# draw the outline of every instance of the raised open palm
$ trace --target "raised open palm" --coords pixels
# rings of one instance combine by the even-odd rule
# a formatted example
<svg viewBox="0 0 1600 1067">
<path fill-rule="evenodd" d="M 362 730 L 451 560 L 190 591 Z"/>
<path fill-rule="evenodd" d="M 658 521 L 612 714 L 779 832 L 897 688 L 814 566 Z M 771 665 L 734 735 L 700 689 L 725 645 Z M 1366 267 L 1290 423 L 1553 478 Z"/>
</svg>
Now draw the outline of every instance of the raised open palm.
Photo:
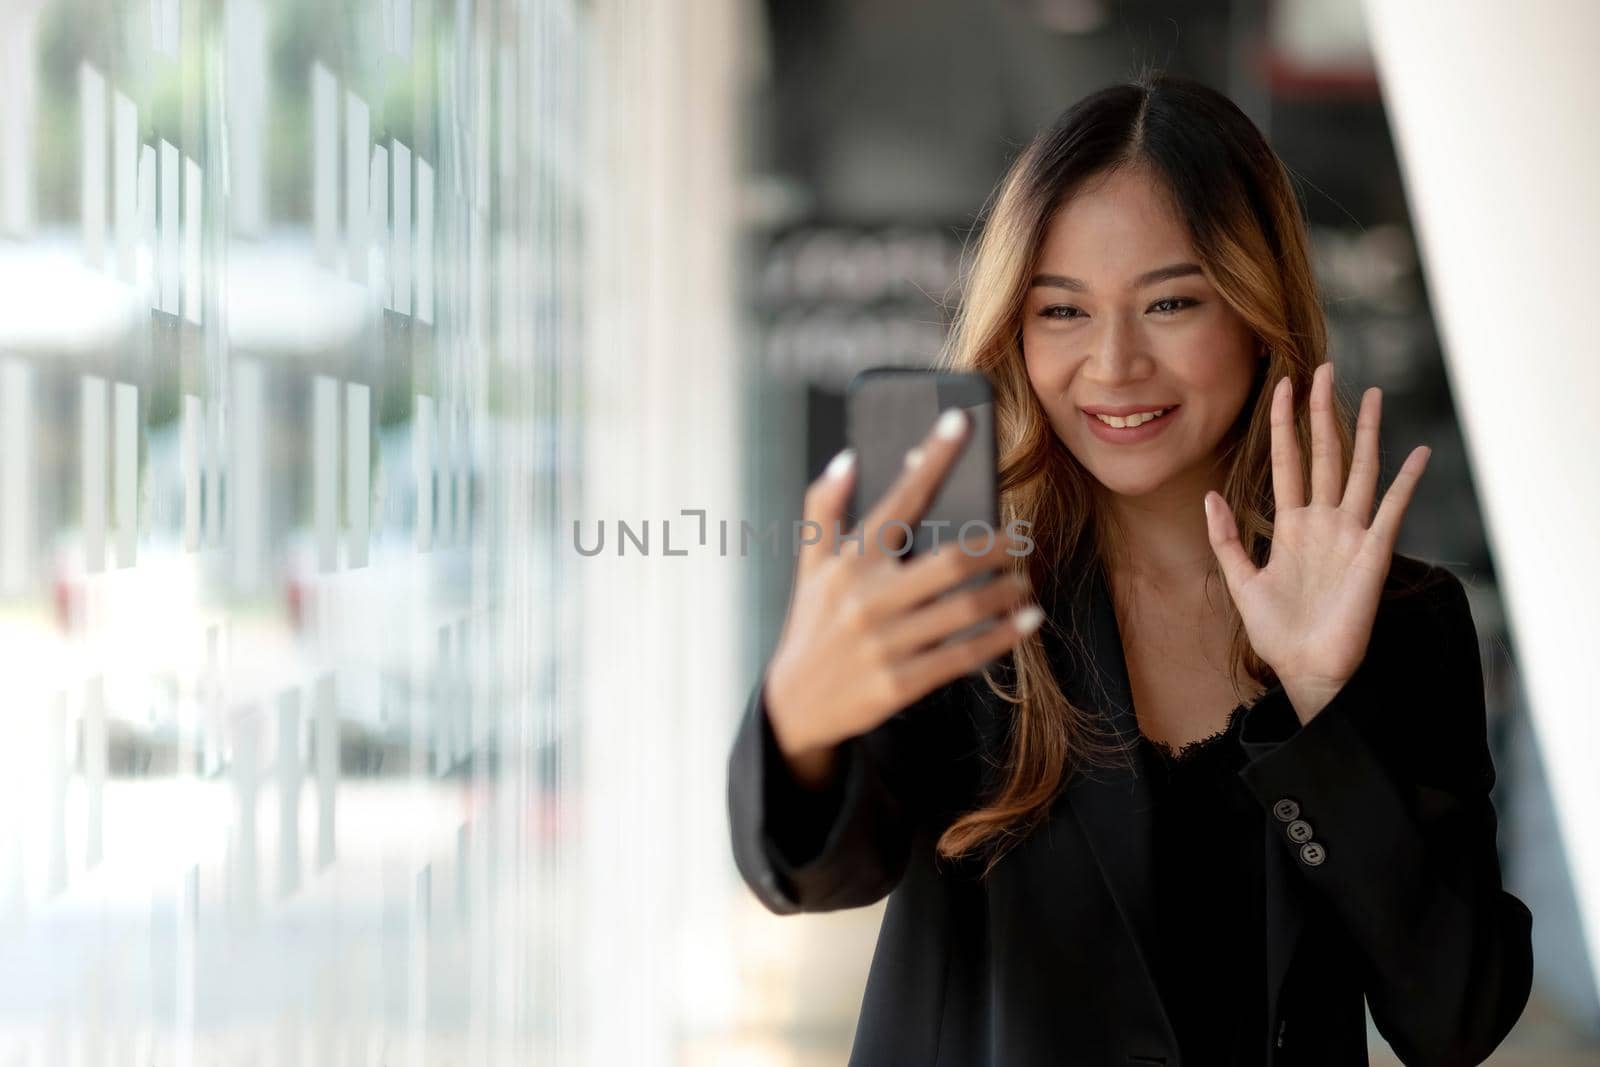
<svg viewBox="0 0 1600 1067">
<path fill-rule="evenodd" d="M 1376 386 L 1365 391 L 1358 416 L 1352 466 L 1346 483 L 1334 420 L 1332 364 L 1324 363 L 1314 373 L 1309 405 L 1312 435 L 1311 500 L 1304 499 L 1299 448 L 1292 421 L 1292 386 L 1285 376 L 1274 392 L 1271 420 L 1273 487 L 1276 513 L 1268 564 L 1257 569 L 1240 543 L 1235 518 L 1220 493 L 1208 492 L 1205 502 L 1210 542 L 1254 650 L 1275 671 L 1303 721 L 1309 721 L 1353 676 L 1366 652 L 1401 523 L 1431 450 L 1420 445 L 1409 454 L 1373 516 L 1379 468 L 1377 443 L 1382 392 Z"/>
</svg>

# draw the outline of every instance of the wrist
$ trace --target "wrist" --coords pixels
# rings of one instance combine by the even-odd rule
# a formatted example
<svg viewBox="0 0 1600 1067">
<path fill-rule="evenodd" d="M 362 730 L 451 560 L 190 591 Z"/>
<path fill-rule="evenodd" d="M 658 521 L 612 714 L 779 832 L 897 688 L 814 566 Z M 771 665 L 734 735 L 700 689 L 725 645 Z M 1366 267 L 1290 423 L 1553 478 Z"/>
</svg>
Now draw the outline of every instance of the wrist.
<svg viewBox="0 0 1600 1067">
<path fill-rule="evenodd" d="M 794 715 L 781 697 L 775 698 L 770 683 L 764 683 L 762 700 L 773 737 L 781 754 L 789 761 L 812 758 L 831 747 L 810 736 L 806 728 L 806 717 Z"/>
<path fill-rule="evenodd" d="M 837 761 L 837 746 L 818 742 L 806 736 L 805 731 L 796 731 L 797 722 L 779 705 L 775 705 L 770 698 L 770 690 L 764 689 L 763 698 L 769 726 L 780 755 L 797 783 L 808 790 L 820 791 L 832 784 Z"/>
<path fill-rule="evenodd" d="M 1292 679 L 1280 679 L 1285 694 L 1301 724 L 1306 725 L 1329 704 L 1344 687 L 1344 682 Z"/>
</svg>

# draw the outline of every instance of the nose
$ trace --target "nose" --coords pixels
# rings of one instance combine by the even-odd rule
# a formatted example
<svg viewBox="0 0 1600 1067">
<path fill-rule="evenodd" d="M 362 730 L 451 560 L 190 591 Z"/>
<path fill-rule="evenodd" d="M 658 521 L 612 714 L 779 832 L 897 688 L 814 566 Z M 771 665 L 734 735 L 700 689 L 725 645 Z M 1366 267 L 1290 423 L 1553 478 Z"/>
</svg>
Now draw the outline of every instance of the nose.
<svg viewBox="0 0 1600 1067">
<path fill-rule="evenodd" d="M 1092 381 L 1111 387 L 1135 379 L 1143 353 L 1143 347 L 1136 326 L 1123 315 L 1102 316 L 1100 328 L 1088 338 L 1089 348 L 1081 371 Z"/>
</svg>

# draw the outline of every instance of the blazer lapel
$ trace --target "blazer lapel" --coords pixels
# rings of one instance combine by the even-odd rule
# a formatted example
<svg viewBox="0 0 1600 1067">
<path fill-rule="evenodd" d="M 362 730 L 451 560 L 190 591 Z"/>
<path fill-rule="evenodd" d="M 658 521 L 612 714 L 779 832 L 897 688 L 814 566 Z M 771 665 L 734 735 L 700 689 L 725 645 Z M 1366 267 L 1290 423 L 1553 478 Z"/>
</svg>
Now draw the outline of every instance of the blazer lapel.
<svg viewBox="0 0 1600 1067">
<path fill-rule="evenodd" d="M 1098 710 L 1122 752 L 1110 767 L 1074 768 L 1062 797 L 1078 821 L 1129 931 L 1155 993 L 1155 934 L 1152 885 L 1153 807 L 1148 753 L 1137 743 L 1139 735 L 1117 619 L 1103 565 L 1091 556 L 1085 595 L 1071 598 L 1070 611 L 1092 657 L 1090 663 L 1070 665 L 1057 661 L 1057 674 L 1069 699 L 1079 707 Z M 1065 656 L 1065 649 L 1053 648 L 1051 654 Z"/>
<path fill-rule="evenodd" d="M 1138 742 L 1139 733 L 1122 642 L 1104 564 L 1090 555 L 1084 595 L 1057 599 L 1057 610 L 1068 609 L 1092 656 L 1090 664 L 1072 664 L 1058 642 L 1049 650 L 1066 694 L 1078 707 L 1098 710 L 1113 739 L 1124 747 L 1124 753 L 1110 767 L 1074 768 L 1062 796 L 1084 833 L 1155 990 L 1157 943 L 1153 889 L 1153 834 L 1150 754 Z M 1268 1020 L 1277 1019 L 1278 995 L 1305 919 L 1297 879 L 1286 851 L 1275 837 L 1273 820 L 1268 820 L 1263 836 Z M 1243 745 L 1251 759 L 1266 754 L 1276 743 Z"/>
</svg>

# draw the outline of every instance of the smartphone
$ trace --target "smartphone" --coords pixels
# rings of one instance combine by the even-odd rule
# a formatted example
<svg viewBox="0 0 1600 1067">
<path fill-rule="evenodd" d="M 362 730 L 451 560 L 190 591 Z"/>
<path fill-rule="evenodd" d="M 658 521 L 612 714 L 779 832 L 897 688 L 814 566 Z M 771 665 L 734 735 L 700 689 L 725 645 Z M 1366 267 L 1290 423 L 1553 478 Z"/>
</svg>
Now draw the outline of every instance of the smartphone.
<svg viewBox="0 0 1600 1067">
<path fill-rule="evenodd" d="M 856 453 L 857 475 L 847 520 L 850 527 L 862 522 L 903 472 L 906 452 L 923 442 L 942 412 L 953 405 L 965 409 L 972 423 L 962 452 L 919 521 L 912 525 L 913 536 L 909 550 L 900 548 L 902 561 L 934 550 L 978 552 L 1004 534 L 999 522 L 993 392 L 987 379 L 982 373 L 935 371 L 901 367 L 875 367 L 857 373 L 849 384 L 847 394 L 847 436 Z M 951 588 L 950 593 L 989 581 L 990 573 L 979 573 Z M 993 623 L 985 622 L 949 637 L 950 642 L 980 632 Z M 894 547 L 904 532 L 891 528 L 882 534 L 886 545 Z M 864 530 L 863 537 L 877 537 L 880 531 Z M 969 548 L 959 547 L 964 530 Z M 844 545 L 839 551 L 855 551 L 854 546 Z"/>
</svg>

